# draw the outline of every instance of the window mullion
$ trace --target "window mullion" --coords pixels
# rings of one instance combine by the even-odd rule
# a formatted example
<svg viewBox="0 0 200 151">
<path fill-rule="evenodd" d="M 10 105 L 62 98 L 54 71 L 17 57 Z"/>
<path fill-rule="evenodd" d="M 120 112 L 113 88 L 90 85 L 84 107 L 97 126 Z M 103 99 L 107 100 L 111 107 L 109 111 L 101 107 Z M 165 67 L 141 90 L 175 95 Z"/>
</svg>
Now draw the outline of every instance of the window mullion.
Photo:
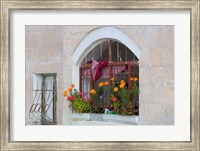
<svg viewBox="0 0 200 151">
<path fill-rule="evenodd" d="M 45 78 L 42 74 L 42 86 L 41 91 L 42 89 L 42 93 L 41 98 L 42 96 L 41 101 L 41 123 L 44 124 L 45 123 L 44 119 L 45 121 L 44 114 L 44 105 L 45 101 L 44 103 L 45 99 L 45 89 L 44 82 Z"/>
<path fill-rule="evenodd" d="M 119 43 L 117 41 L 117 62 L 119 62 Z"/>
<path fill-rule="evenodd" d="M 100 58 L 102 59 L 99 60 L 103 60 L 102 57 L 102 42 L 100 45 L 100 50 L 101 54 Z"/>
<path fill-rule="evenodd" d="M 92 75 L 92 66 L 91 64 L 89 68 L 90 70 L 90 89 L 93 89 L 94 87 L 94 83 Z"/>
<path fill-rule="evenodd" d="M 112 51 L 111 44 L 111 40 L 108 40 L 108 51 L 109 61 L 112 61 Z"/>
</svg>

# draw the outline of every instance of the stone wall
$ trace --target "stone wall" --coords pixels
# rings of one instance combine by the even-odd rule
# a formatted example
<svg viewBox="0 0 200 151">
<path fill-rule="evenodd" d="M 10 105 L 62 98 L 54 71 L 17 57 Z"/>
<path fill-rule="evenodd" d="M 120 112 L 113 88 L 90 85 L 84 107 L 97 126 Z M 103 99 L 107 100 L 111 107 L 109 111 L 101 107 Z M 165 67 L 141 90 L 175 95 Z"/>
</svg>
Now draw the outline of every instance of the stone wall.
<svg viewBox="0 0 200 151">
<path fill-rule="evenodd" d="M 142 51 L 139 64 L 140 70 L 140 125 L 157 125 L 174 124 L 174 26 L 115 26 L 127 34 L 140 49 Z M 72 64 L 73 64 L 71 56 L 77 46 L 80 42 L 91 30 L 95 30 L 99 26 L 28 26 L 26 29 L 26 108 L 28 108 L 30 104 L 32 85 L 32 74 L 39 72 L 58 72 L 58 93 L 57 110 L 58 124 L 70 124 L 70 111 L 67 103 L 62 96 L 62 90 L 66 89 L 72 82 Z"/>
</svg>

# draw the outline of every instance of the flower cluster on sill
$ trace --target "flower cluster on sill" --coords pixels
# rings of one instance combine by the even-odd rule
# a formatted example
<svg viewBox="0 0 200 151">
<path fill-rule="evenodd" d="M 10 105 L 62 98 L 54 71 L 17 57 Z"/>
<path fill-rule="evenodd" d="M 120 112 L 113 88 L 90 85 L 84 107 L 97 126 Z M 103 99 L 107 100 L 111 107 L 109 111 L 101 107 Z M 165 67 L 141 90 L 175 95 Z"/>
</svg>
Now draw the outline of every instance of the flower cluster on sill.
<svg viewBox="0 0 200 151">
<path fill-rule="evenodd" d="M 98 83 L 98 88 L 90 90 L 89 99 L 86 99 L 86 97 L 87 93 L 83 92 L 78 92 L 74 87 L 76 86 L 73 84 L 66 90 L 64 90 L 63 95 L 67 99 L 65 100 L 70 101 L 70 108 L 77 113 L 107 113 L 108 111 L 114 113 L 112 114 L 127 115 L 138 115 L 139 105 L 139 88 L 137 84 L 138 78 L 136 77 L 131 77 L 130 80 L 132 85 L 132 89 L 128 90 L 126 81 L 121 79 L 120 83 L 116 83 L 114 77 L 113 77 L 108 81 Z"/>
</svg>

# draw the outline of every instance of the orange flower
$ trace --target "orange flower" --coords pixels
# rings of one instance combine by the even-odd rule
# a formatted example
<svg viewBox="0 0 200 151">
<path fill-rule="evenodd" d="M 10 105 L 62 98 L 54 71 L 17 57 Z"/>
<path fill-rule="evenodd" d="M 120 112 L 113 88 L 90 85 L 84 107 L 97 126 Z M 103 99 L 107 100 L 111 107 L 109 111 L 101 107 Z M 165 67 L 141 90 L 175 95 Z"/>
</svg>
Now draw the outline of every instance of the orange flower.
<svg viewBox="0 0 200 151">
<path fill-rule="evenodd" d="M 103 84 L 108 85 L 110 83 L 107 81 Z"/>
<path fill-rule="evenodd" d="M 66 97 L 67 95 L 67 90 L 64 90 L 63 92 L 63 96 Z"/>
<path fill-rule="evenodd" d="M 71 84 L 71 87 L 74 88 L 75 84 Z"/>
<path fill-rule="evenodd" d="M 135 77 L 134 76 L 133 81 L 137 81 L 138 79 L 139 78 Z"/>
<path fill-rule="evenodd" d="M 105 84 L 102 82 L 101 82 L 97 85 L 100 87 L 101 87 Z"/>
<path fill-rule="evenodd" d="M 122 84 L 126 82 L 123 80 L 120 81 L 121 85 Z"/>
<path fill-rule="evenodd" d="M 115 80 L 113 76 L 111 79 L 111 81 L 114 81 Z"/>
<path fill-rule="evenodd" d="M 90 92 L 91 94 L 95 94 L 97 92 L 93 89 L 91 89 Z"/>
<path fill-rule="evenodd" d="M 69 89 L 68 87 L 68 91 L 71 92 L 72 90 L 71 86 Z"/>
<path fill-rule="evenodd" d="M 132 77 L 131 76 L 130 81 L 133 81 L 135 79 Z"/>
<path fill-rule="evenodd" d="M 118 87 L 115 87 L 114 90 L 114 92 L 117 92 L 118 91 Z"/>
<path fill-rule="evenodd" d="M 122 89 L 123 87 L 124 89 L 125 84 L 126 83 L 121 83 L 119 87 Z"/>
</svg>

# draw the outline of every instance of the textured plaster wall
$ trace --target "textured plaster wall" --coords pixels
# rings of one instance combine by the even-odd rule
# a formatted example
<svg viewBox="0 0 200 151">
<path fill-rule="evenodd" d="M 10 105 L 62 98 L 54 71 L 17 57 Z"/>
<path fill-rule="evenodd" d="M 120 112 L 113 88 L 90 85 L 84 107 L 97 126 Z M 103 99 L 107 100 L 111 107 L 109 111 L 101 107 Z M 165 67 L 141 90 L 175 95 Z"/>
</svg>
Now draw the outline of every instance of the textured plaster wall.
<svg viewBox="0 0 200 151">
<path fill-rule="evenodd" d="M 129 28 L 122 27 L 122 29 L 129 34 L 132 39 L 138 45 L 142 51 L 140 62 L 140 112 L 140 124 L 159 124 L 163 125 L 168 124 L 174 124 L 174 26 L 134 26 L 134 28 L 128 27 Z"/>
<path fill-rule="evenodd" d="M 25 54 L 26 76 L 26 91 L 25 95 L 26 101 L 26 123 L 28 120 L 28 114 L 31 104 L 32 106 L 33 100 L 33 74 L 36 73 L 57 73 L 57 94 L 58 92 L 57 99 L 57 118 L 58 124 L 62 124 L 62 117 L 63 113 L 62 112 L 63 100 L 62 94 L 63 90 L 62 83 L 63 85 L 63 68 L 62 64 L 63 60 L 63 45 L 62 26 L 26 26 L 25 44 L 26 50 Z"/>
<path fill-rule="evenodd" d="M 115 26 L 127 34 L 140 49 L 142 51 L 139 64 L 140 68 L 140 125 L 153 125 L 174 124 L 174 26 Z M 68 87 L 72 81 L 72 60 L 71 55 L 83 38 L 92 30 L 99 27 L 97 26 L 28 26 L 26 29 L 26 107 L 29 107 L 31 103 L 32 94 L 32 74 L 39 72 L 58 72 L 58 95 L 57 110 L 58 124 L 70 124 L 70 111 L 67 103 L 62 96 L 62 90 Z"/>
</svg>

